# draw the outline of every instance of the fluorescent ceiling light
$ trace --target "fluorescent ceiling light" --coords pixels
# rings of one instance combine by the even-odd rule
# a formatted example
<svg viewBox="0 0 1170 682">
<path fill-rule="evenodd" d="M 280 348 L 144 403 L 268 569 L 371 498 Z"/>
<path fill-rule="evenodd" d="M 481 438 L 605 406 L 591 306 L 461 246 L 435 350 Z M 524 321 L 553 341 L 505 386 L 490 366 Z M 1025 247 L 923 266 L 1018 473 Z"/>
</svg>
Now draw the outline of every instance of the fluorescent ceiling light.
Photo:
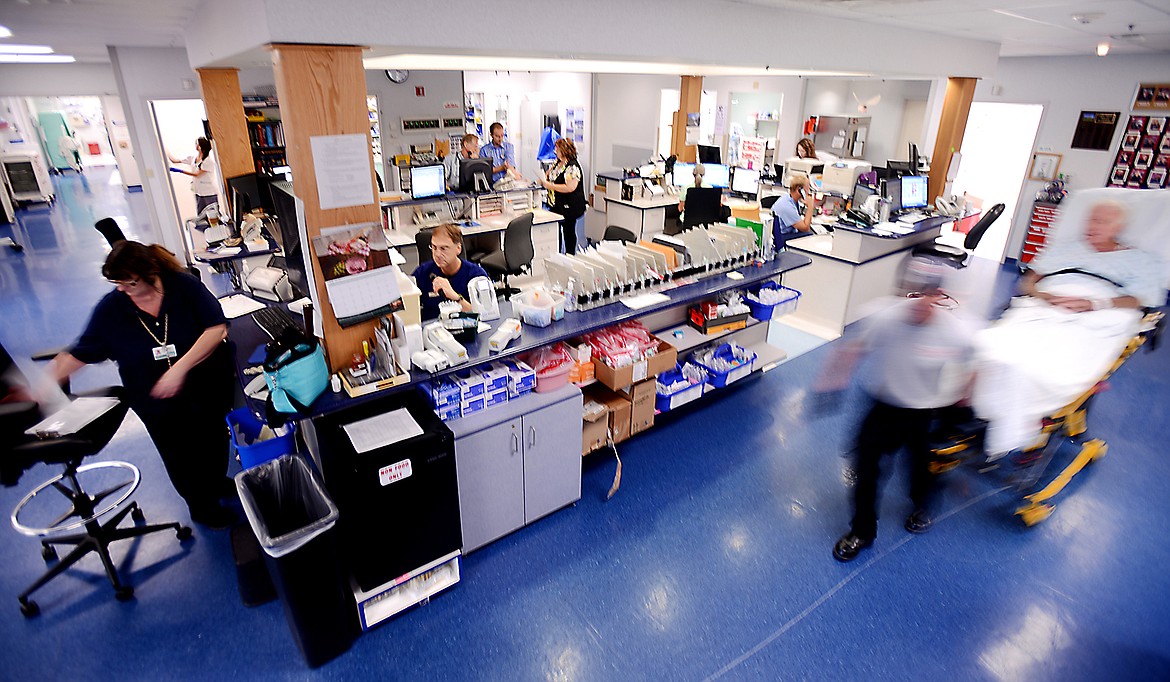
<svg viewBox="0 0 1170 682">
<path fill-rule="evenodd" d="M 0 54 L 49 54 L 53 53 L 53 49 L 49 46 L 45 45 L 34 45 L 8 44 L 0 43 Z"/>
<path fill-rule="evenodd" d="M 0 63 L 70 63 L 75 62 L 75 58 L 70 55 L 36 55 L 14 54 L 0 54 Z"/>
<path fill-rule="evenodd" d="M 736 66 L 580 59 L 535 58 L 467 55 L 400 54 L 363 59 L 364 67 L 371 70 L 386 69 L 494 71 L 651 74 L 719 76 L 790 76 L 795 75 L 818 76 L 844 76 L 863 77 L 871 74 L 860 73 L 787 69 L 758 66 Z"/>
<path fill-rule="evenodd" d="M 7 38 L 13 35 L 11 30 L 7 26 L 0 25 L 0 38 Z"/>
<path fill-rule="evenodd" d="M 1110 50 L 1110 44 L 1107 42 L 1102 42 L 1097 45 L 1096 50 L 1097 56 L 1102 57 L 1106 56 Z"/>
</svg>

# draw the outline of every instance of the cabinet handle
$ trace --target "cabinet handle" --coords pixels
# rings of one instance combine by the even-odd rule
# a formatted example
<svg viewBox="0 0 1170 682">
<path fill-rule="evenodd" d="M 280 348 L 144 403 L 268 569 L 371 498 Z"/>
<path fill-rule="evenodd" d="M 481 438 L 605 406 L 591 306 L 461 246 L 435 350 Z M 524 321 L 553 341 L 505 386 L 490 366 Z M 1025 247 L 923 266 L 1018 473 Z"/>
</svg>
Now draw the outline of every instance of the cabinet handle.
<svg viewBox="0 0 1170 682">
<path fill-rule="evenodd" d="M 515 454 L 519 452 L 519 440 L 517 435 L 514 431 L 512 434 L 512 453 Z"/>
<path fill-rule="evenodd" d="M 536 433 L 534 427 L 530 427 L 530 431 L 529 446 L 535 446 L 536 442 Z"/>
</svg>

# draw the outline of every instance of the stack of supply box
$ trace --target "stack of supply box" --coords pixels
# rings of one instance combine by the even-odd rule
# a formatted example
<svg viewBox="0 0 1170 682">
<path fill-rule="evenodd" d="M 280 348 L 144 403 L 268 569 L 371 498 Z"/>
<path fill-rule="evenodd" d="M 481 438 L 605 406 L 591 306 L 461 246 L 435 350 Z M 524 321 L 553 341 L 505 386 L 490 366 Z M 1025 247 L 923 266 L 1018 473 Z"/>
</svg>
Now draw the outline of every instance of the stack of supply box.
<svg viewBox="0 0 1170 682">
<path fill-rule="evenodd" d="M 448 421 L 473 414 L 482 410 L 504 404 L 534 390 L 536 382 L 535 372 L 526 364 L 513 360 L 502 360 L 491 364 L 466 370 L 425 382 L 421 388 L 428 397 L 441 420 Z"/>
</svg>

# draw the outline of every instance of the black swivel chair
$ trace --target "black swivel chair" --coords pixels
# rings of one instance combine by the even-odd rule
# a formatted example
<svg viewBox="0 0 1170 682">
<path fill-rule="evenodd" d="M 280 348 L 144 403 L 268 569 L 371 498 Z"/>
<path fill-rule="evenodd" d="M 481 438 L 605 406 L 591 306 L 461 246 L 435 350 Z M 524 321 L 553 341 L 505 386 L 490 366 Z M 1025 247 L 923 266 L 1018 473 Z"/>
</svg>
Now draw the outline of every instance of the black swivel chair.
<svg viewBox="0 0 1170 682">
<path fill-rule="evenodd" d="M 692 187 L 686 193 L 683 227 L 687 229 L 697 226 L 722 222 L 722 188 Z"/>
<path fill-rule="evenodd" d="M 117 243 L 126 239 L 122 231 L 117 223 L 113 218 L 108 217 L 100 220 L 95 223 L 95 227 L 102 235 L 111 247 Z"/>
<path fill-rule="evenodd" d="M 521 274 L 531 263 L 535 255 L 532 238 L 533 214 L 529 212 L 517 217 L 510 222 L 505 231 L 502 250 L 488 254 L 480 259 L 479 263 L 493 278 L 500 276 L 504 286 L 500 293 L 507 299 L 520 290 L 508 286 L 507 276 Z"/>
<path fill-rule="evenodd" d="M 965 237 L 962 249 L 937 241 L 919 246 L 914 249 L 913 255 L 925 257 L 956 268 L 966 267 L 971 255 L 986 232 L 1006 208 L 1003 203 L 998 203 L 988 210 L 970 230 Z"/>
<path fill-rule="evenodd" d="M 604 235 L 604 241 L 612 241 L 633 242 L 637 242 L 637 236 L 631 231 L 625 228 L 614 226 L 608 226 Z"/>
<path fill-rule="evenodd" d="M 760 200 L 760 204 L 761 208 L 767 210 L 771 210 L 777 201 L 780 199 L 782 195 L 771 195 L 764 198 Z"/>
<path fill-rule="evenodd" d="M 128 500 L 140 481 L 140 471 L 131 463 L 119 461 L 104 461 L 83 465 L 81 461 L 105 448 L 120 426 L 129 408 L 118 387 L 90 394 L 118 398 L 118 404 L 72 435 L 42 439 L 26 435 L 24 431 L 39 422 L 42 416 L 36 403 L 15 401 L 0 403 L 0 482 L 9 487 L 16 485 L 25 470 L 39 463 L 63 466 L 62 473 L 41 484 L 23 498 L 12 513 L 13 526 L 23 534 L 41 538 L 42 554 L 47 563 L 58 559 L 56 545 L 74 547 L 65 557 L 52 566 L 18 597 L 22 613 L 27 617 L 38 615 L 40 608 L 30 595 L 92 552 L 98 554 L 118 599 L 124 601 L 133 598 L 133 588 L 120 580 L 109 550 L 110 543 L 167 530 L 173 530 L 181 542 L 191 538 L 191 529 L 174 522 L 144 525 L 145 517 L 137 502 Z M 10 388 L 27 386 L 5 350 L 0 345 L 0 396 L 7 394 Z M 98 481 L 104 488 L 92 493 L 82 488 L 82 480 Z M 51 505 L 65 510 L 55 520 L 42 521 Z M 65 505 L 55 498 L 56 506 L 47 499 L 53 489 L 65 497 Z M 128 514 L 133 518 L 134 526 L 118 527 Z M 114 513 L 103 523 L 99 518 Z"/>
</svg>

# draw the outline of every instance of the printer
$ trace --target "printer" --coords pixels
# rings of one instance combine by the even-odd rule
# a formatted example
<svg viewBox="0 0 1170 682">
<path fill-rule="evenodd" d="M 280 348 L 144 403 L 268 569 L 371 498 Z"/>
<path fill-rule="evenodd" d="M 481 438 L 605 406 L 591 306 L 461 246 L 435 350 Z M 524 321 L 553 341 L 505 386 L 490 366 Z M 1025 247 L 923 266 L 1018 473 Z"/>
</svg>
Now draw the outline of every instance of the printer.
<svg viewBox="0 0 1170 682">
<path fill-rule="evenodd" d="M 833 192 L 847 196 L 851 196 L 859 175 L 872 171 L 872 164 L 859 160 L 843 159 L 829 164 L 825 164 L 822 175 L 822 191 Z"/>
<path fill-rule="evenodd" d="M 786 188 L 790 183 L 791 178 L 795 175 L 803 175 L 807 176 L 811 179 L 813 175 L 822 173 L 825 167 L 824 162 L 817 159 L 811 159 L 795 157 L 791 157 L 784 162 L 785 173 L 783 184 Z"/>
</svg>

